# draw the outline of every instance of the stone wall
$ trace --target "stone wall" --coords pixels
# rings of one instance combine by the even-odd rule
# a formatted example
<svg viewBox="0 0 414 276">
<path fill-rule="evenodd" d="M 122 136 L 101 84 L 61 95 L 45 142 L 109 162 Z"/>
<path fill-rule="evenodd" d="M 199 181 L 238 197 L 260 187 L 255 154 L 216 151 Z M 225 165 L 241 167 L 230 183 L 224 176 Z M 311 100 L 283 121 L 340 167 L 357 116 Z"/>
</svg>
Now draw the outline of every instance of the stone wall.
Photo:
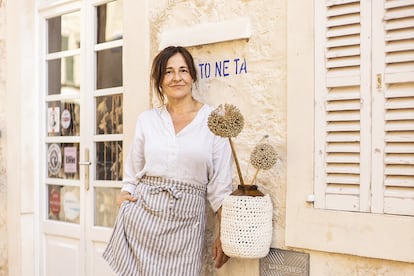
<svg viewBox="0 0 414 276">
<path fill-rule="evenodd" d="M 5 148 L 6 144 L 5 139 L 5 99 L 6 75 L 5 68 L 6 59 L 5 24 L 6 23 L 5 16 L 5 5 L 4 1 L 0 0 L 0 238 L 0 276 L 4 276 L 7 275 L 7 235 L 7 195 L 6 172 L 6 152 Z"/>
</svg>

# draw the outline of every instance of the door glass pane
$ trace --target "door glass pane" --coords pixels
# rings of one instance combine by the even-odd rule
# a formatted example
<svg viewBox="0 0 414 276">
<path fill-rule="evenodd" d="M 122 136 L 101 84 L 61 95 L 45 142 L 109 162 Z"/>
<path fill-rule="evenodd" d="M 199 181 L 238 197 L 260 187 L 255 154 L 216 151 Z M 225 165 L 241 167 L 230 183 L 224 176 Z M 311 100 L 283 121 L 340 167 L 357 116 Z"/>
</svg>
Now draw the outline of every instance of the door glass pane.
<svg viewBox="0 0 414 276">
<path fill-rule="evenodd" d="M 61 221 L 75 223 L 79 224 L 80 204 L 80 192 L 79 187 L 68 186 L 58 185 L 48 185 L 48 194 L 47 198 L 48 206 L 48 219 Z"/>
<path fill-rule="evenodd" d="M 96 180 L 115 180 L 117 181 L 122 180 L 122 163 L 123 165 L 122 156 L 122 141 L 110 141 L 106 142 L 96 142 Z"/>
<path fill-rule="evenodd" d="M 122 98 L 123 100 L 122 94 L 117 94 L 119 95 L 104 96 L 96 98 L 96 134 L 122 134 L 123 130 L 122 115 Z"/>
<path fill-rule="evenodd" d="M 47 103 L 46 119 L 47 133 L 48 136 L 78 136 L 80 131 L 80 106 L 78 100 L 64 100 L 60 101 L 52 101 Z"/>
<path fill-rule="evenodd" d="M 116 199 L 120 192 L 120 188 L 103 188 L 99 187 L 95 189 L 95 225 L 98 226 L 113 227 L 117 213 L 119 208 L 116 203 Z"/>
<path fill-rule="evenodd" d="M 48 95 L 52 95 L 61 94 L 65 95 L 78 94 L 80 90 L 80 58 L 79 54 L 74 56 L 70 56 L 59 59 L 55 59 L 47 61 L 48 73 Z"/>
<path fill-rule="evenodd" d="M 79 179 L 79 143 L 51 143 L 47 145 L 47 152 L 46 157 L 48 170 L 47 175 L 48 178 L 73 179 Z"/>
<path fill-rule="evenodd" d="M 47 20 L 48 32 L 48 53 L 52 53 L 62 51 L 80 48 L 80 11 L 75 12 L 51 18 Z"/>
<path fill-rule="evenodd" d="M 97 73 L 96 86 L 97 89 L 101 89 L 122 86 L 123 82 L 122 73 L 122 47 L 109 48 L 111 49 L 102 50 L 97 52 L 97 58 L 96 69 Z"/>
<path fill-rule="evenodd" d="M 98 28 L 97 33 L 98 33 L 97 37 L 98 43 L 102 43 L 119 39 L 122 39 L 123 33 L 122 14 L 123 4 L 123 0 L 119 0 L 102 5 L 98 6 L 97 11 Z"/>
</svg>

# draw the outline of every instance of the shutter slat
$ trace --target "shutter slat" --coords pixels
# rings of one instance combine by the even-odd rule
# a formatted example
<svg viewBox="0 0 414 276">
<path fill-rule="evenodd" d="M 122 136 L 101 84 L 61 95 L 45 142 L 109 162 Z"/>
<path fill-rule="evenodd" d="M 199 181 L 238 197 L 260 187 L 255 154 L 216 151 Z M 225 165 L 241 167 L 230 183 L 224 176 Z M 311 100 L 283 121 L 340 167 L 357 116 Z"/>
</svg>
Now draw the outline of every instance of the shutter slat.
<svg viewBox="0 0 414 276">
<path fill-rule="evenodd" d="M 342 37 L 332 38 L 328 40 L 326 44 L 327 48 L 339 47 L 350 46 L 355 46 L 360 44 L 360 38 L 357 36 L 352 36 L 348 37 Z"/>
<path fill-rule="evenodd" d="M 392 155 L 388 154 L 385 158 L 385 163 L 388 164 L 410 165 L 414 165 L 414 155 L 410 154 L 408 154 Z M 414 176 L 414 173 L 412 173 L 413 174 Z"/>
<path fill-rule="evenodd" d="M 385 30 L 387 31 L 399 29 L 405 29 L 414 27 L 414 18 L 405 18 L 395 21 L 386 21 L 384 25 Z"/>
<path fill-rule="evenodd" d="M 328 7 L 338 5 L 342 5 L 352 3 L 359 3 L 360 0 L 327 0 L 326 2 L 326 6 Z"/>
<path fill-rule="evenodd" d="M 414 97 L 414 92 L 413 85 L 407 84 L 392 84 L 394 85 L 390 85 L 384 95 L 386 99 L 393 98 L 410 97 Z"/>
<path fill-rule="evenodd" d="M 385 147 L 384 153 L 414 153 L 414 143 L 388 143 Z"/>
<path fill-rule="evenodd" d="M 329 132 L 333 132 L 352 131 L 359 131 L 360 129 L 360 123 L 357 121 L 353 121 L 349 122 L 345 122 L 343 123 L 341 122 L 329 123 L 327 127 L 327 131 Z"/>
<path fill-rule="evenodd" d="M 359 164 L 328 164 L 326 171 L 327 173 L 344 174 L 348 173 L 351 174 L 358 174 L 360 173 Z"/>
<path fill-rule="evenodd" d="M 388 110 L 393 109 L 405 109 L 414 108 L 414 97 L 408 97 L 406 98 L 389 98 L 385 104 L 385 108 Z"/>
<path fill-rule="evenodd" d="M 359 70 L 353 70 L 350 72 L 350 76 L 346 76 L 344 73 L 347 71 L 342 71 L 334 73 L 332 71 L 327 73 L 326 86 L 327 87 L 331 88 L 338 87 L 342 87 L 355 86 L 360 84 L 360 75 L 354 73 L 359 73 Z"/>
<path fill-rule="evenodd" d="M 339 90 L 336 90 L 332 89 L 328 94 L 326 98 L 326 100 L 330 101 L 349 100 L 353 100 L 358 99 L 361 97 L 359 93 L 359 91 L 355 91 L 355 87 L 349 87 L 347 88 L 343 88 Z"/>
<path fill-rule="evenodd" d="M 408 131 L 413 130 L 414 126 L 414 121 L 391 121 L 387 122 L 384 129 L 387 131 Z"/>
<path fill-rule="evenodd" d="M 347 144 L 343 143 L 339 145 L 336 144 L 338 143 L 329 143 L 326 148 L 327 148 L 326 150 L 328 153 L 331 152 L 354 153 L 356 153 L 360 151 L 360 147 L 359 144 L 349 143 Z"/>
<path fill-rule="evenodd" d="M 326 179 L 326 182 L 330 184 L 332 183 L 339 184 L 358 185 L 360 180 L 359 175 L 343 174 L 341 175 L 328 175 Z"/>
<path fill-rule="evenodd" d="M 390 132 L 386 133 L 385 138 L 385 142 L 414 142 L 414 131 L 392 131 L 394 132 Z"/>
<path fill-rule="evenodd" d="M 329 134 L 326 140 L 329 142 L 359 142 L 360 140 L 360 136 L 358 135 L 335 135 Z"/>
<path fill-rule="evenodd" d="M 412 39 L 408 39 L 410 40 L 393 41 L 386 44 L 385 48 L 385 52 L 387 53 L 401 51 L 406 51 L 413 50 L 414 46 L 414 40 Z"/>
<path fill-rule="evenodd" d="M 329 113 L 327 116 L 327 121 L 331 122 L 350 121 L 359 121 L 360 119 L 360 114 L 358 113 L 354 113 L 344 114 L 344 112 L 339 112 L 337 115 L 337 112 L 329 112 Z M 356 111 L 352 111 L 350 112 L 354 112 Z"/>
<path fill-rule="evenodd" d="M 333 50 L 329 50 L 326 54 L 326 57 L 331 59 L 332 58 L 337 58 L 355 56 L 359 56 L 360 54 L 360 49 L 357 47 L 344 47 L 340 48 L 334 48 Z"/>
<path fill-rule="evenodd" d="M 385 169 L 385 174 L 388 175 L 409 176 L 413 175 L 414 167 L 414 166 L 410 165 L 400 165 L 394 164 L 392 165 L 387 165 Z"/>
<path fill-rule="evenodd" d="M 414 38 L 413 30 L 411 28 L 410 31 L 398 32 L 397 32 L 390 34 L 386 35 L 385 41 L 393 41 L 406 40 Z"/>
<path fill-rule="evenodd" d="M 329 153 L 326 159 L 327 163 L 347 163 L 345 164 L 352 163 L 359 163 L 360 161 L 359 154 L 349 153 Z"/>
<path fill-rule="evenodd" d="M 395 110 L 394 112 L 390 111 L 387 112 L 385 116 L 386 121 L 403 120 L 414 120 L 414 109 L 403 109 L 399 110 Z"/>
<path fill-rule="evenodd" d="M 344 36 L 359 35 L 361 29 L 360 25 L 348 25 L 350 26 L 342 27 L 343 26 L 328 29 L 328 30 L 326 33 L 326 37 L 329 38 L 339 37 Z"/>
<path fill-rule="evenodd" d="M 336 17 L 332 17 L 327 21 L 327 25 L 325 25 L 329 28 L 331 27 L 344 26 L 349 25 L 360 24 L 360 20 L 359 16 L 351 15 L 344 15 L 346 16 Z"/>
<path fill-rule="evenodd" d="M 410 17 L 414 16 L 414 6 L 405 6 L 404 8 L 390 9 L 387 10 L 384 17 L 384 20 L 388 21 L 389 20 L 393 20 Z"/>
<path fill-rule="evenodd" d="M 387 69 L 386 67 L 386 72 L 384 75 L 384 80 L 386 84 L 409 82 L 410 82 L 414 81 L 414 69 L 409 71 L 401 70 L 402 69 L 397 67 L 393 69 L 388 67 Z M 412 66 L 409 67 L 414 67 L 414 65 Z M 399 70 L 396 69 L 401 69 Z"/>
<path fill-rule="evenodd" d="M 410 177 L 402 176 L 387 176 L 384 183 L 386 187 L 410 187 L 414 188 L 414 176 Z"/>
<path fill-rule="evenodd" d="M 359 16 L 360 9 L 359 4 L 354 4 L 352 5 L 344 5 L 338 8 L 338 5 L 337 7 L 332 9 L 333 8 L 328 9 L 327 14 L 326 12 L 327 17 L 339 16 L 353 14 L 358 14 Z"/>
<path fill-rule="evenodd" d="M 332 184 L 327 187 L 327 193 L 331 194 L 335 194 L 340 195 L 340 194 L 345 195 L 358 195 L 359 193 L 359 189 L 357 185 L 349 184 L 351 185 Z"/>
<path fill-rule="evenodd" d="M 386 59 L 386 63 L 392 63 L 403 62 L 407 62 L 414 61 L 414 49 L 413 51 L 401 52 L 400 52 L 397 54 L 391 54 L 387 55 Z"/>
<path fill-rule="evenodd" d="M 399 1 L 394 0 L 392 1 L 386 1 L 384 5 L 385 9 L 397 8 L 412 5 L 414 5 L 414 0 L 397 0 Z"/>
<path fill-rule="evenodd" d="M 326 108 L 327 111 L 336 111 L 355 110 L 359 110 L 360 108 L 360 102 L 357 100 L 350 100 L 344 101 L 346 100 L 342 101 L 331 101 L 327 103 Z"/>
<path fill-rule="evenodd" d="M 360 64 L 360 58 L 358 57 L 346 57 L 344 58 L 338 58 L 330 60 L 326 63 L 327 68 L 348 67 L 351 66 L 359 66 Z"/>
</svg>

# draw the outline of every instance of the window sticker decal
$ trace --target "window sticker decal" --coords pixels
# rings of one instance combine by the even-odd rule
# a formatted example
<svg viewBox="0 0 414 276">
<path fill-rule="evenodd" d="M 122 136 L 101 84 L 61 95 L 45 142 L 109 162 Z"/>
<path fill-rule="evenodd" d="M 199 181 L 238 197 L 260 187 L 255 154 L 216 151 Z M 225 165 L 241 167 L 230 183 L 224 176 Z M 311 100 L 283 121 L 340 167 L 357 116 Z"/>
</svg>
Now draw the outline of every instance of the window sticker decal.
<svg viewBox="0 0 414 276">
<path fill-rule="evenodd" d="M 76 147 L 64 147 L 64 172 L 67 173 L 76 173 L 77 171 L 77 156 Z"/>
<path fill-rule="evenodd" d="M 51 144 L 48 149 L 47 155 L 48 161 L 48 170 L 51 175 L 58 175 L 62 165 L 62 156 L 60 146 L 57 144 Z"/>
<path fill-rule="evenodd" d="M 60 107 L 49 107 L 48 110 L 48 132 L 51 133 L 59 133 L 60 131 L 60 124 L 59 120 L 60 116 Z"/>
<path fill-rule="evenodd" d="M 63 205 L 65 216 L 69 221 L 73 221 L 79 217 L 80 209 L 80 204 L 79 199 L 75 193 L 71 191 L 69 191 L 64 194 Z"/>
<path fill-rule="evenodd" d="M 62 128 L 67 129 L 70 127 L 71 123 L 71 115 L 69 111 L 70 110 L 65 109 L 62 111 L 61 122 Z"/>
</svg>

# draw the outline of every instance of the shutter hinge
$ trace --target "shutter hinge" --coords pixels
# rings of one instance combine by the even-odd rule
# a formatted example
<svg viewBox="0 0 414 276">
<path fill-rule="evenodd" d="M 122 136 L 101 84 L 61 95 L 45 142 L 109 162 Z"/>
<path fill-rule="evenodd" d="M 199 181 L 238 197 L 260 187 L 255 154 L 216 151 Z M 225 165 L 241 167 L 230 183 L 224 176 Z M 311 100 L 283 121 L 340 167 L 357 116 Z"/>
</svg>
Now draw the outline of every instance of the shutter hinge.
<svg viewBox="0 0 414 276">
<path fill-rule="evenodd" d="M 376 77 L 376 88 L 378 91 L 382 91 L 383 89 L 383 74 L 377 74 Z"/>
</svg>

